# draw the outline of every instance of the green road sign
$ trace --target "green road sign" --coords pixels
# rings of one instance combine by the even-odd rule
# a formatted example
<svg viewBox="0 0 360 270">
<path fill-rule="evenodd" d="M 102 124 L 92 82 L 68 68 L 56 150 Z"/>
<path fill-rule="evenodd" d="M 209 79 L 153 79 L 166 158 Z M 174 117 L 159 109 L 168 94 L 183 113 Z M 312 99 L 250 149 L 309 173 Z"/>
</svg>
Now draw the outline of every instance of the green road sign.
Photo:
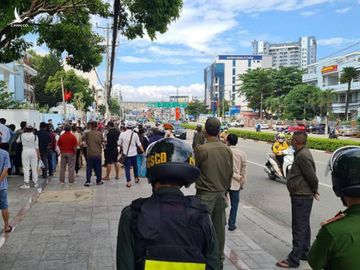
<svg viewBox="0 0 360 270">
<path fill-rule="evenodd" d="M 178 107 L 182 108 L 186 108 L 188 104 L 184 102 L 148 102 L 147 105 L 148 107 L 155 108 L 174 108 Z"/>
</svg>

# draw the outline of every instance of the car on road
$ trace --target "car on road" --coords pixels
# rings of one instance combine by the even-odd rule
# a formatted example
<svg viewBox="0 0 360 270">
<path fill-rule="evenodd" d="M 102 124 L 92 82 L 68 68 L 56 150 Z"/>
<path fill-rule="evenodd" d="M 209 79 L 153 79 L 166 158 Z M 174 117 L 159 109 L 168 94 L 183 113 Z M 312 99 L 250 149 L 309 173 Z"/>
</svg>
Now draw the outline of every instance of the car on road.
<svg viewBox="0 0 360 270">
<path fill-rule="evenodd" d="M 356 127 L 352 127 L 349 125 L 340 125 L 338 131 L 340 136 L 354 136 L 358 134 L 358 129 Z"/>
<path fill-rule="evenodd" d="M 298 125 L 290 126 L 289 126 L 287 130 L 289 133 L 294 132 L 307 132 L 308 130 L 307 126 L 304 124 L 296 124 Z"/>
<path fill-rule="evenodd" d="M 266 123 L 260 123 L 260 129 L 269 129 L 269 125 Z M 255 126 L 255 129 L 258 124 L 255 124 L 254 128 Z"/>
<path fill-rule="evenodd" d="M 244 127 L 244 121 L 242 120 L 236 120 L 238 121 L 233 121 L 229 123 L 230 127 Z"/>
<path fill-rule="evenodd" d="M 309 129 L 308 127 L 310 133 L 317 134 L 325 134 L 325 130 L 326 126 L 325 124 L 318 124 L 314 125 L 309 125 Z"/>
<path fill-rule="evenodd" d="M 282 132 L 286 131 L 288 129 L 288 125 L 285 125 L 285 123 L 281 121 L 276 121 L 278 122 L 274 122 L 276 123 L 272 125 L 272 129 L 273 131 Z"/>
<path fill-rule="evenodd" d="M 173 134 L 175 138 L 180 138 L 178 139 L 186 140 L 187 136 L 187 132 L 186 131 L 181 125 L 177 124 L 173 125 L 174 129 L 173 130 Z"/>
</svg>

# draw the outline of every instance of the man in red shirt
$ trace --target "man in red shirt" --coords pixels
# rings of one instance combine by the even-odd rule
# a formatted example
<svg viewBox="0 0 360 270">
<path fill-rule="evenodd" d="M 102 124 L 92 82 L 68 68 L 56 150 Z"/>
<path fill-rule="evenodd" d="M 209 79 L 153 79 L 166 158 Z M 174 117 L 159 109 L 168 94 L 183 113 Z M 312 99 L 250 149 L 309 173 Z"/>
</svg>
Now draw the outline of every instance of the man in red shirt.
<svg viewBox="0 0 360 270">
<path fill-rule="evenodd" d="M 60 177 L 59 181 L 63 184 L 65 181 L 65 177 L 66 165 L 68 165 L 68 169 L 69 173 L 68 179 L 69 183 L 74 183 L 74 179 L 75 165 L 76 158 L 77 140 L 75 136 L 71 133 L 71 129 L 69 125 L 65 125 L 64 129 L 65 133 L 61 135 L 58 141 L 58 145 L 60 149 L 61 159 L 60 173 Z"/>
</svg>

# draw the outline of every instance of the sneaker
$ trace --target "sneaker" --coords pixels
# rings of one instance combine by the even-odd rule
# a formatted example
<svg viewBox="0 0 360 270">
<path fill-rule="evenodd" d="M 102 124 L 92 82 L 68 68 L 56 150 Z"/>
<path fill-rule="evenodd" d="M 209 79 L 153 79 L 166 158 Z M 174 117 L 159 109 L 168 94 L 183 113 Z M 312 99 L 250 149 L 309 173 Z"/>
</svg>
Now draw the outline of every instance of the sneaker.
<svg viewBox="0 0 360 270">
<path fill-rule="evenodd" d="M 22 184 L 24 185 L 20 186 L 20 189 L 29 189 L 30 187 L 30 185 L 26 184 Z"/>
<path fill-rule="evenodd" d="M 35 183 L 34 186 L 36 189 L 38 187 L 38 183 Z"/>
<path fill-rule="evenodd" d="M 96 185 L 103 185 L 105 183 L 102 181 L 98 182 L 97 181 Z"/>
<path fill-rule="evenodd" d="M 90 187 L 90 183 L 86 182 L 84 184 L 85 187 Z"/>
</svg>

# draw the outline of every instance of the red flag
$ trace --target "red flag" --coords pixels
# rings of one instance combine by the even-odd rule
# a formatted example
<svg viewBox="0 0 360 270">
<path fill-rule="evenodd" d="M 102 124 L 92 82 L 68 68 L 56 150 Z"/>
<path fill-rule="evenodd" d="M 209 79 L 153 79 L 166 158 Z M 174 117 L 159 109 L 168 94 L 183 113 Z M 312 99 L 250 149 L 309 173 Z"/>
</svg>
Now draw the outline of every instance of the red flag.
<svg viewBox="0 0 360 270">
<path fill-rule="evenodd" d="M 68 102 L 72 99 L 72 92 L 68 90 L 65 90 L 64 97 L 65 101 L 69 101 Z"/>
</svg>

